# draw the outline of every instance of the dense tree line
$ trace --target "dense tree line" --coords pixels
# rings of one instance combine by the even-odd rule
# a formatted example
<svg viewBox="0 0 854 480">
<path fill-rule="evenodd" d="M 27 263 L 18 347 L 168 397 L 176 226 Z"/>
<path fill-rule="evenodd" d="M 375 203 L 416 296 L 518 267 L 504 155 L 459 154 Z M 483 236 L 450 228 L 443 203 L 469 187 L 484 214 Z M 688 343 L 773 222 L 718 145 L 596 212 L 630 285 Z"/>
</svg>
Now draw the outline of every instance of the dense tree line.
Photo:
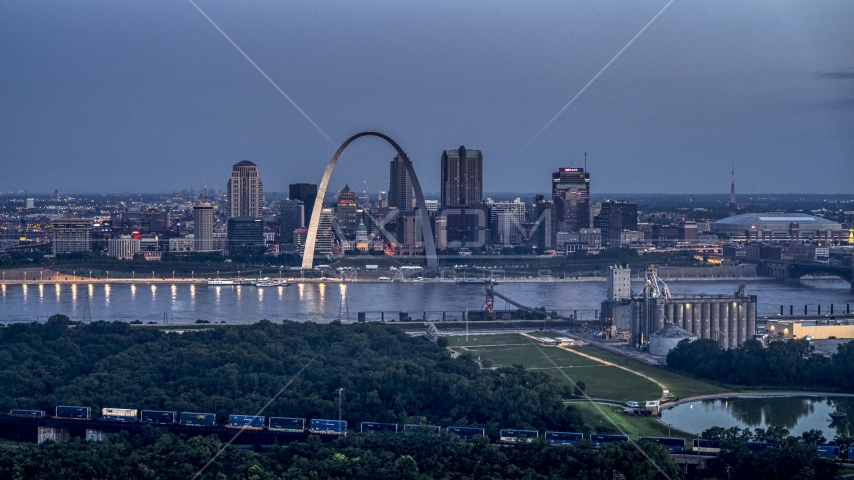
<svg viewBox="0 0 854 480">
<path fill-rule="evenodd" d="M 337 389 L 344 388 L 343 415 L 350 423 L 367 421 L 470 425 L 483 426 L 494 439 L 500 428 L 526 428 L 542 430 L 584 431 L 585 427 L 579 412 L 561 401 L 572 393 L 567 387 L 556 386 L 546 374 L 525 370 L 521 367 L 485 370 L 468 355 L 453 360 L 444 349 L 421 338 L 412 338 L 395 328 L 379 324 L 346 325 L 285 322 L 280 325 L 265 321 L 247 327 L 212 326 L 209 330 L 168 333 L 148 327 L 134 327 L 121 322 L 72 325 L 65 316 L 54 316 L 44 324 L 14 324 L 0 330 L 0 408 L 37 408 L 50 411 L 57 405 L 83 405 L 98 412 L 104 407 L 213 412 L 222 423 L 230 413 L 254 414 L 305 365 L 309 365 L 264 413 L 271 415 L 311 418 L 338 418 Z"/>
<path fill-rule="evenodd" d="M 835 388 L 848 391 L 854 390 L 854 377 L 850 374 L 854 368 L 854 342 L 849 342 L 838 346 L 838 351 L 830 357 L 813 354 L 813 349 L 807 340 L 774 341 L 765 348 L 757 340 L 749 340 L 735 349 L 723 350 L 715 340 L 700 339 L 693 342 L 682 341 L 667 356 L 667 366 L 698 377 L 733 384 L 754 386 L 761 385 L 769 386 L 816 387 Z"/>
<path fill-rule="evenodd" d="M 229 447 L 205 471 L 201 479 L 273 480 L 344 479 L 405 479 L 409 480 L 444 479 L 611 479 L 615 470 L 636 480 L 650 480 L 662 478 L 659 468 L 671 478 L 678 478 L 679 469 L 665 448 L 647 441 L 640 442 L 646 457 L 630 444 L 623 442 L 595 450 L 588 446 L 570 447 L 550 447 L 542 441 L 508 448 L 491 444 L 484 439 L 467 442 L 450 435 L 353 435 L 325 444 L 314 436 L 307 441 L 249 451 Z M 113 435 L 104 443 L 74 441 L 67 444 L 52 443 L 14 448 L 0 448 L 0 480 L 63 478 L 67 480 L 112 479 L 191 479 L 223 445 L 215 436 L 185 438 L 147 427 L 142 434 L 129 437 L 125 434 Z"/>
<path fill-rule="evenodd" d="M 293 379 L 263 414 L 315 418 L 337 418 L 337 388 L 344 388 L 343 417 L 351 422 L 380 421 L 483 426 L 494 440 L 500 428 L 519 428 L 588 431 L 578 411 L 561 400 L 575 392 L 556 386 L 547 375 L 518 368 L 484 369 L 468 355 L 452 359 L 441 346 L 403 334 L 399 329 L 379 324 L 260 323 L 250 326 L 234 327 L 213 325 L 208 329 L 180 334 L 120 323 L 74 324 L 59 314 L 43 324 L 17 324 L 0 329 L 0 408 L 38 408 L 50 411 L 57 404 L 87 405 L 97 412 L 102 406 L 214 412 L 222 422 L 229 413 L 254 413 Z M 595 450 L 585 441 L 574 447 L 552 447 L 540 440 L 508 448 L 491 444 L 488 437 L 468 442 L 446 433 L 438 435 L 351 435 L 326 444 L 311 436 L 308 441 L 246 450 L 230 447 L 209 466 L 202 479 L 261 479 L 370 478 L 404 479 L 547 478 L 590 479 L 611 478 L 615 470 L 633 479 L 678 478 L 680 470 L 663 447 L 646 441 L 613 444 Z M 86 442 L 76 438 L 67 444 L 0 446 L 0 480 L 29 478 L 106 479 L 189 479 L 223 447 L 216 437 L 184 437 L 146 425 L 141 434 L 117 433 L 104 442 Z M 776 472 L 813 472 L 815 479 L 830 478 L 803 441 Z M 733 449 L 741 456 L 732 460 L 748 472 L 761 456 Z M 763 439 L 779 434 L 770 428 Z"/>
<path fill-rule="evenodd" d="M 722 449 L 718 458 L 710 460 L 707 475 L 714 478 L 737 480 L 809 479 L 814 480 L 834 478 L 838 471 L 838 466 L 830 461 L 819 457 L 815 445 L 825 444 L 827 441 L 820 430 L 808 430 L 798 437 L 792 436 L 786 428 L 772 426 L 767 429 L 758 428 L 751 432 L 750 428 L 729 427 L 731 428 L 713 427 L 701 433 L 702 438 L 722 440 Z M 769 448 L 757 453 L 750 452 L 746 446 L 747 441 L 775 443 L 780 445 L 776 448 Z M 851 445 L 849 437 L 836 437 L 830 444 L 846 448 Z"/>
<path fill-rule="evenodd" d="M 325 444 L 313 435 L 308 441 L 246 450 L 229 447 L 205 470 L 202 479 L 270 480 L 280 478 L 297 480 L 318 479 L 522 479 L 612 479 L 617 471 L 631 479 L 682 478 L 672 456 L 660 445 L 642 439 L 636 443 L 620 442 L 593 449 L 586 440 L 576 446 L 549 447 L 541 440 L 508 448 L 490 443 L 483 438 L 467 442 L 447 433 L 402 435 L 387 434 L 352 435 Z M 112 435 L 105 442 L 85 442 L 75 439 L 66 444 L 47 443 L 39 446 L 0 447 L 0 480 L 37 479 L 190 479 L 224 446 L 216 436 L 186 438 L 147 425 L 140 434 L 130 435 L 126 432 Z M 770 480 L 793 479 L 830 480 L 838 473 L 838 466 L 821 458 L 806 437 L 791 437 L 785 429 L 752 432 L 736 428 L 710 429 L 703 433 L 704 438 L 723 438 L 724 446 L 719 458 L 707 461 L 709 468 L 690 478 L 745 480 Z M 744 442 L 751 440 L 774 441 L 782 445 L 757 453 L 748 452 Z"/>
</svg>

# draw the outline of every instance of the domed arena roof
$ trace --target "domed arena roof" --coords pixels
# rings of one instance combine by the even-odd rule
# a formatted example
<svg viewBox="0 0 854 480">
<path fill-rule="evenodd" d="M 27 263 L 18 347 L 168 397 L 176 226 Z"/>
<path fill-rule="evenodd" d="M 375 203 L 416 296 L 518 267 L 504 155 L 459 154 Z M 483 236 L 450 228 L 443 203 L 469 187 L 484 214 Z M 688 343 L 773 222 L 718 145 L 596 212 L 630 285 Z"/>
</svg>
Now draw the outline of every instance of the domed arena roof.
<svg viewBox="0 0 854 480">
<path fill-rule="evenodd" d="M 722 219 L 711 223 L 711 232 L 728 236 L 739 235 L 745 235 L 748 230 L 767 231 L 782 234 L 788 234 L 793 223 L 797 223 L 801 235 L 815 235 L 818 230 L 838 230 L 842 228 L 841 224 L 819 217 L 803 213 L 746 213 Z"/>
</svg>

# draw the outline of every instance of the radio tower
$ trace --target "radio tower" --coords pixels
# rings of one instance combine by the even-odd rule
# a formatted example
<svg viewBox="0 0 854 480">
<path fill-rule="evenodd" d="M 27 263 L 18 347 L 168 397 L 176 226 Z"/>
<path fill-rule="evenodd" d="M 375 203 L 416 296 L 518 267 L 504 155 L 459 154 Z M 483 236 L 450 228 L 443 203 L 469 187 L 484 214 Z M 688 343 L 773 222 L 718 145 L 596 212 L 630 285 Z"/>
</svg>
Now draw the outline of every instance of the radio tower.
<svg viewBox="0 0 854 480">
<path fill-rule="evenodd" d="M 737 211 L 738 208 L 735 196 L 735 191 L 734 168 L 734 163 L 732 168 L 731 187 L 731 192 L 730 200 L 728 206 L 728 216 L 734 216 L 738 214 Z"/>
</svg>

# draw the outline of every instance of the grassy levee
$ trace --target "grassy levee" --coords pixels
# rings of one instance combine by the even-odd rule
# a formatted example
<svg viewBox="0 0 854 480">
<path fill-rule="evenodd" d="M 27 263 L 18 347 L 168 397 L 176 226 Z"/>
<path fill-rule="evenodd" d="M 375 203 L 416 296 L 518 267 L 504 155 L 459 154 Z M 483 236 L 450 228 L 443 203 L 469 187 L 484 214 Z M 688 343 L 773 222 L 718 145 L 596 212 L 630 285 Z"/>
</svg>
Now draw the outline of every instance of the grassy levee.
<svg viewBox="0 0 854 480">
<path fill-rule="evenodd" d="M 694 435 L 678 430 L 670 428 L 655 417 L 639 417 L 622 413 L 620 408 L 602 404 L 594 405 L 589 402 L 580 401 L 571 403 L 585 414 L 585 420 L 594 430 L 600 427 L 615 431 L 614 423 L 627 435 L 636 441 L 639 437 L 646 436 L 684 438 L 686 442 L 686 448 L 690 449 Z"/>
<path fill-rule="evenodd" d="M 653 366 L 594 346 L 579 347 L 581 351 L 587 354 L 634 370 L 654 378 L 667 386 L 670 392 L 677 397 L 683 397 L 731 392 L 732 390 L 682 375 L 662 367 Z"/>
<path fill-rule="evenodd" d="M 605 365 L 592 359 L 554 347 L 544 347 L 532 342 L 529 338 L 514 334 L 505 335 L 486 335 L 477 337 L 477 344 L 471 336 L 468 343 L 464 342 L 465 337 L 457 337 L 459 343 L 464 344 L 456 346 L 457 351 L 470 354 L 497 367 L 510 367 L 514 365 L 522 365 L 526 368 L 540 371 L 549 375 L 562 384 L 569 385 L 581 381 L 585 383 L 587 394 L 595 398 L 602 398 L 623 401 L 629 400 L 642 401 L 661 398 L 662 388 L 647 379 L 616 367 Z M 456 337 L 447 337 L 451 340 Z"/>
<path fill-rule="evenodd" d="M 539 346 L 529 338 L 516 334 L 481 335 L 476 335 L 448 337 L 449 345 L 456 347 L 458 351 L 467 352 L 496 366 L 508 367 L 514 365 L 522 365 L 530 369 L 537 369 L 554 377 L 558 382 L 566 384 L 583 381 L 586 386 L 588 395 L 594 398 L 604 398 L 623 402 L 628 400 L 641 401 L 658 399 L 662 393 L 659 386 L 645 378 L 615 367 L 600 364 L 594 360 L 557 348 Z M 651 377 L 664 384 L 674 396 L 681 397 L 710 394 L 725 393 L 732 390 L 682 375 L 661 367 L 654 366 L 593 346 L 572 347 L 579 352 L 629 369 Z"/>
</svg>

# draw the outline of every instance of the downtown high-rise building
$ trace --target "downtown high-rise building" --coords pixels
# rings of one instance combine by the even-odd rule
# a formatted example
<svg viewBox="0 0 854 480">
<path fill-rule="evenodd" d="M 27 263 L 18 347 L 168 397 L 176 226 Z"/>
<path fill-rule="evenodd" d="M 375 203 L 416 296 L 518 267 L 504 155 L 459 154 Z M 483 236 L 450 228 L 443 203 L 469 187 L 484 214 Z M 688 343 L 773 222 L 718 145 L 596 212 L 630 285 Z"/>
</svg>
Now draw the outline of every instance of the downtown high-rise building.
<svg viewBox="0 0 854 480">
<path fill-rule="evenodd" d="M 86 218 L 60 218 L 51 221 L 51 228 L 52 246 L 54 255 L 83 252 L 90 252 L 92 248 L 91 230 L 93 226 L 93 220 Z"/>
<path fill-rule="evenodd" d="M 358 225 L 358 216 L 357 214 L 358 206 L 355 192 L 346 185 L 339 193 L 337 200 L 337 204 L 336 215 L 339 226 L 343 232 L 348 237 L 353 236 Z"/>
<path fill-rule="evenodd" d="M 331 208 L 323 208 L 319 214 L 318 229 L 316 235 L 315 252 L 316 254 L 327 255 L 332 253 L 332 247 L 335 237 L 333 227 L 333 212 Z"/>
<path fill-rule="evenodd" d="M 398 153 L 390 163 L 390 184 L 388 194 L 388 207 L 394 207 L 401 211 L 406 211 L 413 210 L 412 201 L 413 200 L 411 179 L 405 165 L 403 158 Z"/>
<path fill-rule="evenodd" d="M 244 160 L 233 165 L 231 176 L 227 184 L 228 218 L 240 217 L 260 217 L 264 202 L 263 185 L 258 174 L 257 166 L 252 161 Z"/>
<path fill-rule="evenodd" d="M 526 204 L 518 198 L 511 202 L 491 202 L 491 199 L 487 199 L 487 204 L 489 208 L 489 219 L 492 230 L 492 241 L 497 245 L 509 246 L 522 244 L 525 236 L 521 226 L 526 221 Z"/>
<path fill-rule="evenodd" d="M 444 150 L 441 159 L 441 188 L 440 207 L 444 222 L 436 227 L 444 232 L 439 233 L 439 244 L 441 249 L 475 246 L 487 243 L 486 235 L 490 233 L 484 220 L 486 216 L 486 207 L 483 201 L 483 157 L 480 150 L 467 149 L 462 145 L 457 149 Z"/>
<path fill-rule="evenodd" d="M 441 162 L 441 196 L 440 205 L 442 209 L 450 207 L 482 204 L 483 194 L 483 158 L 481 150 L 467 149 L 462 145 L 457 149 L 446 150 L 442 153 Z"/>
<path fill-rule="evenodd" d="M 265 243 L 263 219 L 252 217 L 234 217 L 228 219 L 227 226 L 227 238 L 229 255 L 247 254 L 249 255 L 262 254 L 265 249 Z"/>
<path fill-rule="evenodd" d="M 119 259 L 133 259 L 134 256 L 140 252 L 140 246 L 141 242 L 139 238 L 134 238 L 130 235 L 122 235 L 117 238 L 110 239 L 107 244 L 107 256 Z"/>
<path fill-rule="evenodd" d="M 193 206 L 194 223 L 193 250 L 199 252 L 214 251 L 213 233 L 214 227 L 214 213 L 213 208 L 210 203 L 199 203 Z"/>
<path fill-rule="evenodd" d="M 303 201 L 303 226 L 308 227 L 310 224 L 311 217 L 317 196 L 318 190 L 318 184 L 303 183 L 289 184 L 289 199 Z"/>
<path fill-rule="evenodd" d="M 594 228 L 601 229 L 601 242 L 603 247 L 610 248 L 618 248 L 622 245 L 621 236 L 623 231 L 636 231 L 638 226 L 637 213 L 637 204 L 632 204 L 624 200 L 607 200 L 601 203 L 601 210 L 594 220 Z"/>
<path fill-rule="evenodd" d="M 556 225 L 558 231 L 577 232 L 581 229 L 590 227 L 590 174 L 580 167 L 574 168 L 563 167 L 552 173 L 552 194 L 555 207 Z"/>
<path fill-rule="evenodd" d="M 288 199 L 280 202 L 279 211 L 279 244 L 288 244 L 293 242 L 293 233 L 296 229 L 305 227 L 304 220 L 304 205 L 302 201 L 294 199 Z"/>
</svg>

